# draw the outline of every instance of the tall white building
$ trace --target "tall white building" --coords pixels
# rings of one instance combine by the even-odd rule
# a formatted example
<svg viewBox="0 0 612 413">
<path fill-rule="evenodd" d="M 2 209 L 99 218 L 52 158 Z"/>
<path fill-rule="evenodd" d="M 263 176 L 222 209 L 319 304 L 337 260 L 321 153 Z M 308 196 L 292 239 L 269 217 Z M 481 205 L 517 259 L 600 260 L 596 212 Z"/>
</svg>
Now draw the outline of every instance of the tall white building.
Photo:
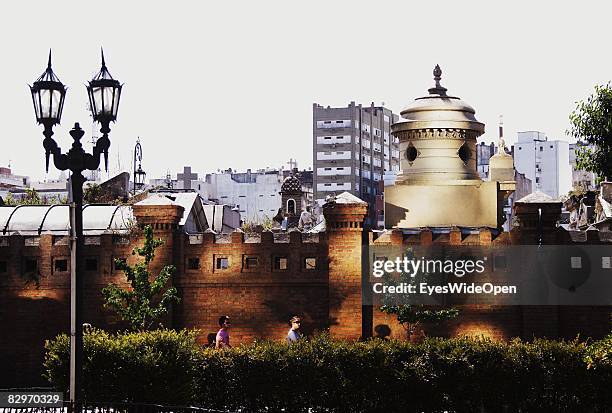
<svg viewBox="0 0 612 413">
<path fill-rule="evenodd" d="M 399 139 L 390 135 L 391 125 L 400 118 L 389 109 L 372 104 L 368 107 L 352 102 L 347 107 L 324 107 L 318 104 L 313 104 L 313 193 L 315 201 L 322 205 L 328 195 L 336 195 L 347 191 L 367 202 L 370 206 L 366 222 L 375 227 L 384 225 L 383 212 L 384 203 L 382 198 L 384 187 L 382 183 L 385 173 L 398 173 L 400 164 Z"/>
<path fill-rule="evenodd" d="M 569 143 L 565 141 L 551 140 L 542 132 L 534 131 L 518 132 L 518 141 L 514 147 L 514 161 L 515 169 L 532 181 L 533 191 L 540 191 L 554 198 L 567 194 L 572 188 L 572 168 L 570 164 Z"/>
</svg>

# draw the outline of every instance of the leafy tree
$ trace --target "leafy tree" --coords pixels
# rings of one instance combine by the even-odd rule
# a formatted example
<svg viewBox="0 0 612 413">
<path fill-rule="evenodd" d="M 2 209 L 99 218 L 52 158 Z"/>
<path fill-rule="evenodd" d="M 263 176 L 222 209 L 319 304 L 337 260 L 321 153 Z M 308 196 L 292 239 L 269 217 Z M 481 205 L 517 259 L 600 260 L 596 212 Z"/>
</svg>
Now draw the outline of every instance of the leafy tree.
<svg viewBox="0 0 612 413">
<path fill-rule="evenodd" d="M 83 195 L 84 202 L 90 204 L 101 203 L 103 195 L 103 192 L 99 184 L 94 183 L 90 183 L 85 187 Z"/>
<path fill-rule="evenodd" d="M 460 312 L 454 308 L 444 308 L 414 304 L 412 298 L 408 295 L 399 296 L 396 294 L 391 294 L 382 296 L 383 305 L 378 309 L 382 312 L 395 315 L 398 321 L 407 331 L 409 337 L 416 332 L 419 325 L 424 322 L 428 322 L 435 323 L 455 318 Z M 431 279 L 431 274 L 423 274 L 419 277 L 415 277 L 405 273 L 401 273 L 396 279 L 392 278 L 390 274 L 385 274 L 384 279 L 384 285 L 399 285 L 406 284 L 417 285 L 421 277 L 427 279 Z M 414 258 L 414 253 L 411 248 L 406 251 L 406 256 L 409 260 Z"/>
<path fill-rule="evenodd" d="M 4 205 L 9 206 L 13 206 L 17 205 L 17 202 L 14 198 L 12 194 L 12 193 L 8 192 L 4 200 Z"/>
<path fill-rule="evenodd" d="M 394 305 L 384 305 L 380 307 L 381 311 L 388 314 L 392 314 L 396 315 L 398 322 L 407 329 L 409 336 L 413 334 L 418 326 L 423 322 L 439 322 L 457 317 L 460 312 L 454 308 L 434 309 L 428 308 L 422 305 L 400 304 Z"/>
<path fill-rule="evenodd" d="M 105 287 L 102 292 L 105 301 L 104 306 L 113 310 L 125 321 L 129 322 L 133 330 L 148 330 L 162 316 L 166 314 L 171 303 L 180 301 L 175 287 L 165 288 L 177 269 L 171 265 L 164 266 L 159 274 L 151 281 L 148 267 L 155 255 L 155 249 L 163 244 L 162 239 L 154 239 L 152 226 L 148 225 L 143 229 L 145 238 L 143 247 L 133 248 L 132 255 L 142 256 L 144 260 L 130 267 L 125 260 L 116 259 L 115 264 L 125 275 L 132 288 L 126 289 L 112 283 Z"/>
<path fill-rule="evenodd" d="M 40 205 L 44 203 L 36 190 L 32 188 L 27 188 L 25 194 L 22 198 L 19 204 L 24 205 Z"/>
<path fill-rule="evenodd" d="M 579 101 L 575 109 L 570 115 L 571 126 L 568 134 L 578 140 L 576 162 L 578 168 L 595 173 L 601 177 L 612 178 L 612 86 L 608 83 L 604 85 L 595 85 L 595 92 L 584 101 Z"/>
</svg>

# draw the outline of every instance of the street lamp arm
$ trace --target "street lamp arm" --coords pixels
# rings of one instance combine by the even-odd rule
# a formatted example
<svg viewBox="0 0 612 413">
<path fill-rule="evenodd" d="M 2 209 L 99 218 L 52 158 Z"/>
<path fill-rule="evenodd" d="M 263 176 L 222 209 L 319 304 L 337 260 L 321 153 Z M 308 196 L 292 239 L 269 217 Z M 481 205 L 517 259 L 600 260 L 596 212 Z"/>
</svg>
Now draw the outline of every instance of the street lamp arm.
<svg viewBox="0 0 612 413">
<path fill-rule="evenodd" d="M 110 146 L 110 141 L 106 134 L 98 140 L 93 150 L 93 154 L 86 153 L 84 150 L 80 141 L 84 132 L 76 122 L 74 128 L 69 132 L 74 141 L 70 150 L 65 154 L 61 153 L 61 149 L 55 140 L 51 137 L 53 134 L 51 127 L 45 129 L 43 133 L 45 137 L 43 141 L 46 157 L 46 169 L 48 172 L 49 160 L 53 155 L 53 163 L 56 168 L 63 171 L 70 169 L 73 172 L 81 172 L 85 170 L 94 170 L 98 169 L 101 159 L 101 155 L 104 154 L 105 160 L 105 169 L 108 170 L 108 150 Z"/>
</svg>

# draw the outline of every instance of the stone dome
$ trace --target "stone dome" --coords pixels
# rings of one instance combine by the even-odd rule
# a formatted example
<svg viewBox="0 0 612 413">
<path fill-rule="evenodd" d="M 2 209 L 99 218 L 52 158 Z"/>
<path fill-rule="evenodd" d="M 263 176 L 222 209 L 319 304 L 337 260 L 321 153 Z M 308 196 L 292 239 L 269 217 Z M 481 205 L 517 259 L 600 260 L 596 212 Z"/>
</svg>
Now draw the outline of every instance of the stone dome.
<svg viewBox="0 0 612 413">
<path fill-rule="evenodd" d="M 475 111 L 469 104 L 457 97 L 447 95 L 447 89 L 443 87 L 440 83 L 442 72 L 438 64 L 433 71 L 435 83 L 433 88 L 428 89 L 429 95 L 417 98 L 403 110 L 401 111 L 401 115 L 406 121 L 401 122 L 394 124 L 394 131 L 422 129 L 459 129 L 470 130 L 480 134 L 484 133 L 484 124 L 478 121 L 475 116 Z"/>
<path fill-rule="evenodd" d="M 484 133 L 484 125 L 475 118 L 475 110 L 468 104 L 457 97 L 447 95 L 447 89 L 440 85 L 442 71 L 437 64 L 433 71 L 435 86 L 428 89 L 429 95 L 415 99 L 400 115 L 406 120 L 391 125 L 391 133 L 399 139 L 401 157 L 400 162 L 400 170 L 396 180 L 397 184 L 426 180 L 479 180 L 476 161 L 476 138 Z"/>
<path fill-rule="evenodd" d="M 301 181 L 293 174 L 284 179 L 284 180 L 281 187 L 281 193 L 300 193 L 302 192 L 302 188 Z"/>
</svg>

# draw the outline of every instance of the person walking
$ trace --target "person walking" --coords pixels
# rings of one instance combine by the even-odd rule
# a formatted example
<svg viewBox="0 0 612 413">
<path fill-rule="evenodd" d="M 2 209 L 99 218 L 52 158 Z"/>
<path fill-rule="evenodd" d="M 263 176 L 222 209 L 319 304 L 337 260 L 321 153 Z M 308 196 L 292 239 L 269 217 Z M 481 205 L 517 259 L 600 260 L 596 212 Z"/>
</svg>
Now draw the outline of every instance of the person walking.
<svg viewBox="0 0 612 413">
<path fill-rule="evenodd" d="M 230 328 L 230 316 L 224 315 L 219 318 L 218 322 L 220 329 L 216 335 L 215 344 L 215 348 L 218 349 L 231 348 L 230 342 L 230 338 L 228 329 Z"/>
<path fill-rule="evenodd" d="M 290 344 L 294 343 L 302 339 L 303 337 L 298 330 L 300 329 L 301 325 L 301 319 L 297 316 L 293 316 L 290 320 L 291 327 L 288 333 L 287 338 L 287 343 Z"/>
</svg>

